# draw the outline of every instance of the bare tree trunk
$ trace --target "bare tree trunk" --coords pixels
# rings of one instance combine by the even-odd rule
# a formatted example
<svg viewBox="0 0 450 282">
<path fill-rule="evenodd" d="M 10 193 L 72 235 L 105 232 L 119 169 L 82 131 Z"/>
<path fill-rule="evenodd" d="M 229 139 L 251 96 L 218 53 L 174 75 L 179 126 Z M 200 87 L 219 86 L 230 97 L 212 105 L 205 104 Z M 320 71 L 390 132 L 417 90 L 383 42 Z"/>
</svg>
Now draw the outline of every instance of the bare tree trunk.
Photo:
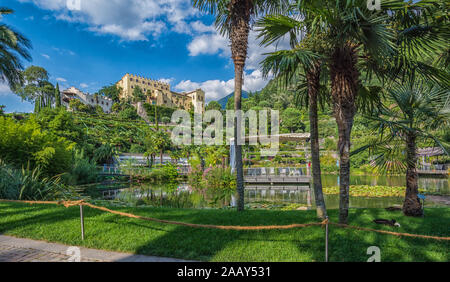
<svg viewBox="0 0 450 282">
<path fill-rule="evenodd" d="M 243 74 L 248 48 L 248 39 L 250 28 L 250 17 L 252 9 L 253 1 L 233 0 L 230 3 L 230 10 L 231 26 L 230 35 L 232 59 L 233 59 L 235 67 L 235 110 L 237 111 L 241 110 L 241 98 L 243 82 Z M 236 117 L 234 123 L 235 130 L 234 143 L 235 141 L 236 159 L 237 187 L 237 211 L 244 211 L 244 183 L 243 170 L 242 149 L 242 145 L 238 145 L 238 121 Z"/>
<path fill-rule="evenodd" d="M 237 185 L 237 207 L 238 211 L 244 211 L 244 189 L 245 191 L 244 182 L 243 170 L 242 149 L 242 145 L 238 145 L 238 137 L 240 133 L 238 131 L 238 119 L 236 116 L 234 123 L 234 136 L 236 160 Z M 235 68 L 235 110 L 237 111 L 241 109 L 241 91 L 242 85 L 243 67 L 238 65 Z"/>
<path fill-rule="evenodd" d="M 320 157 L 319 137 L 318 128 L 318 124 L 317 103 L 318 95 L 320 84 L 320 66 L 318 63 L 314 68 L 307 72 L 308 89 L 309 97 L 309 110 L 311 141 L 311 153 L 313 176 L 313 180 L 315 199 L 317 214 L 318 218 L 323 219 L 327 218 L 327 213 L 322 188 L 321 174 Z"/>
<path fill-rule="evenodd" d="M 403 213 L 407 216 L 413 216 L 417 217 L 423 215 L 423 213 L 420 201 L 418 197 L 418 176 L 416 168 L 417 159 L 416 144 L 416 135 L 413 133 L 408 133 L 406 143 L 407 141 L 407 160 L 406 183 L 406 189 L 405 200 L 403 206 Z"/>
<path fill-rule="evenodd" d="M 201 170 L 204 171 L 205 171 L 206 164 L 205 159 L 201 153 L 199 156 L 200 158 Z"/>
<path fill-rule="evenodd" d="M 226 157 L 222 157 L 222 168 L 225 169 L 226 167 Z"/>
<path fill-rule="evenodd" d="M 359 73 L 356 66 L 357 60 L 356 47 L 349 44 L 334 50 L 330 66 L 330 71 L 334 112 L 338 128 L 339 136 L 338 148 L 340 156 L 340 194 L 339 217 L 339 223 L 346 224 L 348 220 L 349 198 L 350 174 L 350 150 L 351 144 L 350 140 L 354 119 L 356 112 L 356 100 L 358 91 Z"/>
<path fill-rule="evenodd" d="M 349 204 L 349 197 L 350 175 L 350 137 L 353 120 L 344 119 L 340 119 L 336 121 L 338 124 L 339 140 L 338 144 L 340 153 L 340 187 L 339 222 L 345 224 L 347 223 Z"/>
</svg>

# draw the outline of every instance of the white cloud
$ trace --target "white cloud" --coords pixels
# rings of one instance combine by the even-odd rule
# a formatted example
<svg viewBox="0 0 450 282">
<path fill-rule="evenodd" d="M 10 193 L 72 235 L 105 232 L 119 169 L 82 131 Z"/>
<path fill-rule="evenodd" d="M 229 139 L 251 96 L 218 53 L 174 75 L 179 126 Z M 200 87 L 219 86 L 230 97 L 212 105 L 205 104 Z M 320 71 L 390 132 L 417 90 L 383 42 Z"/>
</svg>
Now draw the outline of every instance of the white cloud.
<svg viewBox="0 0 450 282">
<path fill-rule="evenodd" d="M 10 87 L 7 84 L 3 83 L 0 82 L 0 97 L 5 96 L 7 96 L 13 94 L 11 90 L 10 91 Z"/>
<path fill-rule="evenodd" d="M 64 78 L 59 77 L 55 79 L 59 82 L 66 82 L 68 81 Z"/>
<path fill-rule="evenodd" d="M 70 22 L 86 24 L 88 30 L 101 34 L 117 35 L 121 40 L 132 41 L 148 41 L 150 36 L 157 37 L 162 33 L 168 30 L 193 36 L 187 47 L 190 56 L 209 55 L 219 54 L 224 57 L 230 57 L 229 40 L 218 33 L 213 25 L 206 25 L 198 19 L 202 18 L 202 14 L 192 6 L 191 0 L 80 0 L 80 10 L 68 10 L 67 0 L 18 0 L 22 2 L 31 2 L 41 8 L 52 12 L 52 16 L 58 19 Z M 277 49 L 275 45 L 267 47 L 260 47 L 259 42 L 256 38 L 256 33 L 251 31 L 249 41 L 248 58 L 246 64 L 246 70 L 258 69 L 264 53 L 270 52 Z M 278 49 L 288 48 L 288 41 L 283 41 Z"/>
<path fill-rule="evenodd" d="M 171 84 L 171 82 L 175 79 L 173 78 L 160 78 L 159 81 L 167 84 Z"/>
<path fill-rule="evenodd" d="M 43 9 L 52 11 L 55 18 L 66 21 L 86 24 L 89 30 L 102 34 L 109 34 L 119 36 L 122 40 L 135 41 L 147 41 L 149 36 L 157 36 L 167 29 L 171 29 L 177 32 L 184 33 L 188 33 L 190 28 L 182 28 L 186 26 L 186 21 L 196 15 L 200 15 L 199 11 L 193 8 L 190 0 L 130 0 L 126 1 L 120 0 L 81 0 L 79 9 L 68 9 L 67 0 L 18 0 L 21 2 L 31 2 Z"/>
<path fill-rule="evenodd" d="M 229 42 L 227 39 L 216 33 L 210 34 L 204 34 L 197 36 L 189 43 L 188 48 L 190 56 L 196 56 L 204 54 L 213 55 L 217 53 L 222 56 L 226 56 L 230 54 Z"/>
<path fill-rule="evenodd" d="M 193 29 L 203 33 L 194 37 L 192 41 L 188 44 L 189 56 L 210 55 L 218 54 L 224 57 L 231 57 L 230 43 L 228 39 L 219 34 L 215 29 L 213 25 L 209 26 L 206 26 L 200 22 L 196 22 L 197 27 Z M 256 32 L 251 31 L 249 35 L 248 56 L 246 62 L 246 70 L 254 70 L 259 68 L 259 64 L 264 58 L 264 54 L 278 50 L 290 48 L 287 40 L 281 40 L 277 45 L 273 44 L 269 46 L 265 47 L 259 45 Z"/>
<path fill-rule="evenodd" d="M 49 60 L 50 58 L 50 56 L 46 54 L 41 54 L 41 56 Z"/>
<path fill-rule="evenodd" d="M 168 31 L 186 34 L 192 37 L 187 47 L 190 56 L 211 55 L 218 55 L 225 58 L 231 57 L 229 40 L 218 33 L 213 25 L 207 25 L 198 19 L 205 19 L 199 11 L 192 7 L 191 0 L 81 0 L 80 10 L 68 10 L 66 0 L 17 0 L 21 2 L 31 2 L 43 9 L 48 10 L 50 15 L 56 19 L 85 25 L 87 29 L 96 33 L 114 35 L 125 41 L 148 41 L 150 37 L 157 37 L 164 32 Z M 268 82 L 263 79 L 259 70 L 259 64 L 265 53 L 271 52 L 277 49 L 289 48 L 288 41 L 282 41 L 278 47 L 274 45 L 267 47 L 261 47 L 256 37 L 256 32 L 251 31 L 249 37 L 249 45 L 244 86 L 244 90 L 251 91 L 259 90 Z M 205 90 L 208 100 L 220 98 L 232 92 L 234 88 L 234 81 L 231 79 L 227 81 L 221 80 L 210 80 L 202 82 L 193 82 L 189 80 L 182 81 L 175 86 L 176 90 L 189 91 L 198 88 Z M 162 81 L 172 82 L 174 80 L 162 78 Z M 82 83 L 81 88 L 86 88 L 90 86 Z M 152 46 L 156 44 L 152 42 Z"/>
<path fill-rule="evenodd" d="M 85 88 L 89 87 L 89 85 L 85 83 L 81 83 L 80 86 L 81 88 Z"/>
<path fill-rule="evenodd" d="M 231 79 L 227 81 L 215 80 L 210 80 L 202 82 L 193 82 L 189 80 L 182 81 L 174 87 L 177 90 L 186 92 L 201 88 L 206 93 L 206 101 L 217 100 L 226 96 L 234 91 L 234 79 Z M 268 81 L 268 80 L 263 78 L 261 71 L 256 70 L 251 73 L 244 75 L 244 81 L 243 91 L 258 91 L 265 87 Z"/>
<path fill-rule="evenodd" d="M 214 25 L 206 26 L 203 22 L 199 21 L 193 21 L 195 22 L 191 22 L 190 24 L 193 30 L 200 33 L 213 32 L 216 30 Z"/>
<path fill-rule="evenodd" d="M 57 52 L 61 55 L 69 55 L 74 56 L 77 54 L 71 50 L 67 49 L 63 49 L 55 47 L 52 47 L 53 50 Z"/>
</svg>

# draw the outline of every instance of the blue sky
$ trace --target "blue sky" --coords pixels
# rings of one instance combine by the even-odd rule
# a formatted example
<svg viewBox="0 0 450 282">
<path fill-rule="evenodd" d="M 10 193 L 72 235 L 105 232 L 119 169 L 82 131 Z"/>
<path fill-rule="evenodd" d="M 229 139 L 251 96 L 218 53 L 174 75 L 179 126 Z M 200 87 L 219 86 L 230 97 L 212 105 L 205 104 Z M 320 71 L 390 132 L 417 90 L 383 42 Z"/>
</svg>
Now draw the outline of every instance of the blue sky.
<svg viewBox="0 0 450 282">
<path fill-rule="evenodd" d="M 0 20 L 18 30 L 32 41 L 32 62 L 24 62 L 24 66 L 35 65 L 42 66 L 50 72 L 52 84 L 58 82 L 62 89 L 72 86 L 93 94 L 103 86 L 117 82 L 127 72 L 169 82 L 174 91 L 189 91 L 201 87 L 206 93 L 207 101 L 219 99 L 233 91 L 233 82 L 234 70 L 230 55 L 228 40 L 217 33 L 213 25 L 213 18 L 200 12 L 192 7 L 189 0 L 15 0 L 0 4 L 13 9 L 16 13 L 4 17 Z M 262 89 L 267 82 L 262 78 L 259 65 L 264 53 L 275 50 L 276 46 L 260 47 L 253 31 L 250 36 L 249 55 L 247 63 L 244 90 L 255 91 Z M 6 85 L 0 85 L 0 104 L 7 105 L 6 112 L 32 112 L 33 106 L 13 94 Z"/>
</svg>

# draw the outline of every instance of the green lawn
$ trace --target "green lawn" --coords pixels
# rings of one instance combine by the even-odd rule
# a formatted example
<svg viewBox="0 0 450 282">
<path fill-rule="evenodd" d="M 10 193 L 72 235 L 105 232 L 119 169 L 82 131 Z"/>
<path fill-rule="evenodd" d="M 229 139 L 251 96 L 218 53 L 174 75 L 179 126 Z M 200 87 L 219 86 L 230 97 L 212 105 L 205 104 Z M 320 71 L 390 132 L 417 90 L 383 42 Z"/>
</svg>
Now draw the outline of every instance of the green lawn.
<svg viewBox="0 0 450 282">
<path fill-rule="evenodd" d="M 85 219 L 86 239 L 83 243 L 80 238 L 79 207 L 64 208 L 60 206 L 32 205 L 0 202 L 0 233 L 15 236 L 101 249 L 206 261 L 324 261 L 324 230 L 320 227 L 311 227 L 302 229 L 259 231 L 235 231 L 203 229 L 162 224 L 121 217 L 85 207 Z M 423 239 L 403 238 L 375 233 L 330 227 L 330 261 L 366 261 L 369 257 L 366 253 L 369 246 L 378 246 L 381 250 L 381 261 L 449 261 L 450 242 Z M 194 223 L 229 225 L 281 225 L 295 223 L 315 222 L 315 211 L 294 211 L 254 210 L 238 213 L 232 210 L 190 210 L 159 208 L 122 208 L 114 207 L 113 209 L 155 218 Z M 426 218 L 411 218 L 403 217 L 400 212 L 388 212 L 382 209 L 355 209 L 350 211 L 350 224 L 365 227 L 419 234 L 442 236 L 450 236 L 450 208 L 426 209 Z M 397 219 L 403 227 L 397 228 L 377 225 L 371 222 L 375 218 Z M 330 210 L 330 220 L 337 222 L 337 210 Z"/>
</svg>

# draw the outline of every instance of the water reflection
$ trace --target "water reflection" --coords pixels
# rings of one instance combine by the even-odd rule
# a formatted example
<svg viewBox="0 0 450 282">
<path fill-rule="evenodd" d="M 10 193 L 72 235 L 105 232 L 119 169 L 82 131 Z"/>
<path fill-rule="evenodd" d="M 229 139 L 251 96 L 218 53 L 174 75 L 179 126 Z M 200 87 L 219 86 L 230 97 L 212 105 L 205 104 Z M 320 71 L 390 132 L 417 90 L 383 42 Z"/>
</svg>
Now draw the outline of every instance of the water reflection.
<svg viewBox="0 0 450 282">
<path fill-rule="evenodd" d="M 147 205 L 180 208 L 220 208 L 233 206 L 234 202 L 230 195 L 222 195 L 218 192 L 204 191 L 196 191 L 192 189 L 186 184 L 173 183 L 167 184 L 145 184 L 135 185 L 125 189 L 103 191 L 101 197 L 105 199 L 116 200 L 136 205 Z M 314 196 L 309 187 L 289 186 L 253 186 L 247 185 L 245 192 L 245 196 L 246 204 L 255 207 L 281 207 L 293 204 L 302 208 L 310 209 L 314 208 Z M 402 204 L 403 199 L 395 197 L 372 198 L 366 197 L 350 197 L 350 207 L 355 208 L 382 208 L 390 206 Z M 351 176 L 351 185 L 405 186 L 405 179 L 401 176 Z M 419 187 L 429 192 L 438 192 L 444 195 L 450 195 L 449 186 L 449 180 L 446 178 L 419 178 Z M 339 207 L 339 195 L 325 195 L 326 206 L 330 209 L 335 209 Z M 338 186 L 338 176 L 334 175 L 323 175 L 323 187 Z M 429 201 L 426 205 L 433 205 Z"/>
<path fill-rule="evenodd" d="M 406 180 L 404 176 L 381 176 L 359 175 L 352 175 L 350 181 L 351 185 L 390 186 L 406 186 Z M 419 188 L 427 191 L 428 192 L 437 192 L 444 195 L 450 195 L 450 180 L 447 178 L 441 178 L 419 177 Z M 324 187 L 338 186 L 338 175 L 322 175 L 322 182 Z"/>
<path fill-rule="evenodd" d="M 174 184 L 166 185 L 162 184 L 156 185 L 145 184 L 120 190 L 115 190 L 114 194 L 104 197 L 135 205 L 146 205 L 179 208 L 221 208 L 233 206 L 233 198 L 228 196 L 226 197 L 209 192 L 201 192 L 192 190 L 185 184 Z M 246 204 L 254 208 L 282 208 L 294 204 L 298 207 L 304 209 L 313 209 L 315 205 L 313 192 L 309 188 L 292 186 L 281 189 L 273 189 L 270 186 L 251 189 L 246 189 L 245 194 L 245 198 Z M 403 198 L 397 197 L 350 197 L 350 208 L 384 208 L 390 206 L 402 204 Z M 330 209 L 335 209 L 339 208 L 339 195 L 325 195 L 326 206 Z M 426 202 L 427 206 L 435 206 L 432 202 Z"/>
</svg>

